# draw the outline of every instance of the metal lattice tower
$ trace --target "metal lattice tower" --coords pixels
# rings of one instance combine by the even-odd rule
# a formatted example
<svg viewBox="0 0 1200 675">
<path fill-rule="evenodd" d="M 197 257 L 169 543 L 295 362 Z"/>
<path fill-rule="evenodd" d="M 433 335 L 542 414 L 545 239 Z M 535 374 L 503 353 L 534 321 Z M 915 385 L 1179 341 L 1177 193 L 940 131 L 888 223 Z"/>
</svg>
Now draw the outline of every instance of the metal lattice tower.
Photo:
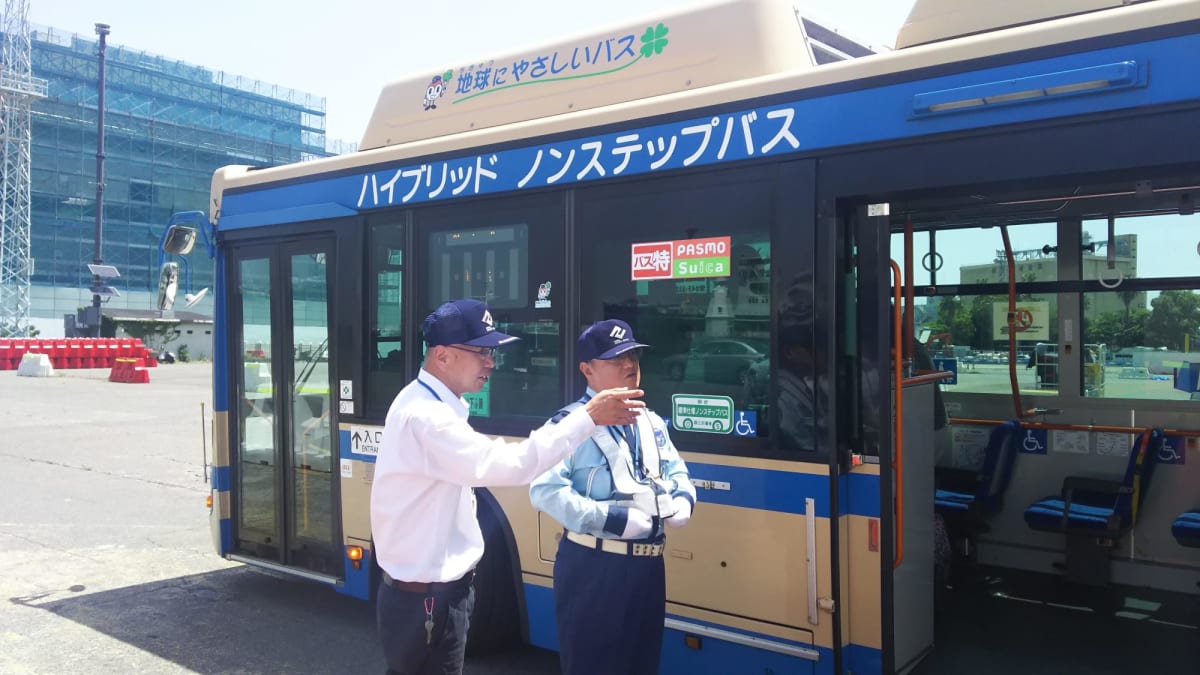
<svg viewBox="0 0 1200 675">
<path fill-rule="evenodd" d="M 27 336 L 29 331 L 31 256 L 30 218 L 31 106 L 34 100 L 46 97 L 47 83 L 32 76 L 30 28 L 28 20 L 30 0 L 5 0 L 0 49 L 0 140 L 3 144 L 0 160 L 0 336 Z"/>
</svg>

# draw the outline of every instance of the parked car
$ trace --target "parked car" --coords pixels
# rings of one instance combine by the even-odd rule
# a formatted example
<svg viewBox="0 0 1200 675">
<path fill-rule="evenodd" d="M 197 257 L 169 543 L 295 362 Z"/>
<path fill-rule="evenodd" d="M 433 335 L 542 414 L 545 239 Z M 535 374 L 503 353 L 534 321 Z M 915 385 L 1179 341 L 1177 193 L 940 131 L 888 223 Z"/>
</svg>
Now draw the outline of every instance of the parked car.
<svg viewBox="0 0 1200 675">
<path fill-rule="evenodd" d="M 669 356 L 664 361 L 665 371 L 668 378 L 678 380 L 688 379 L 714 383 L 744 384 L 752 365 L 767 354 L 767 346 L 765 342 L 751 339 L 715 339 L 697 344 L 688 353 Z"/>
</svg>

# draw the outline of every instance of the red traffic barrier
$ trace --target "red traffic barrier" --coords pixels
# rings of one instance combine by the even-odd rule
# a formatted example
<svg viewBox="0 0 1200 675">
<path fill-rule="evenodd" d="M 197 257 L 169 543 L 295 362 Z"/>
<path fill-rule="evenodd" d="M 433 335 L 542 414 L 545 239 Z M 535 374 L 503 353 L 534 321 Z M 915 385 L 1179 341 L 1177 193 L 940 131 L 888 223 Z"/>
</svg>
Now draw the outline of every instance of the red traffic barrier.
<svg viewBox="0 0 1200 675">
<path fill-rule="evenodd" d="M 110 382 L 135 383 L 150 383 L 149 373 L 146 369 L 144 360 L 140 358 L 127 358 L 123 357 L 115 359 L 109 378 Z"/>
</svg>

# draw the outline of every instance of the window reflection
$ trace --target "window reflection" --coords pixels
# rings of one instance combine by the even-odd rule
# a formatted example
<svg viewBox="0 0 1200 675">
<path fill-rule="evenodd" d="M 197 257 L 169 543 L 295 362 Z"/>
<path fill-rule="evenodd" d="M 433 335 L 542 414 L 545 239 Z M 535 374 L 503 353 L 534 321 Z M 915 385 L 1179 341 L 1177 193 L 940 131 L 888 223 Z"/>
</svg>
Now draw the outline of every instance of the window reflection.
<svg viewBox="0 0 1200 675">
<path fill-rule="evenodd" d="M 274 393 L 272 385 L 272 360 L 271 295 L 270 260 L 264 258 L 239 261 L 238 272 L 242 323 L 234 328 L 240 333 L 243 359 L 240 388 L 242 399 L 239 412 L 238 437 L 238 489 L 239 509 L 238 536 L 241 541 L 266 545 L 278 539 L 275 469 L 279 462 L 274 420 Z"/>
<path fill-rule="evenodd" d="M 673 433 L 691 436 L 694 442 L 749 436 L 766 436 L 770 383 L 771 183 L 716 181 L 704 186 L 693 178 L 684 183 L 666 182 L 594 189 L 580 195 L 577 214 L 582 250 L 581 327 L 602 319 L 620 319 L 630 324 L 638 341 L 652 345 L 642 356 L 642 383 L 648 405 L 665 418 L 672 418 Z M 712 420 L 691 419 L 672 405 L 674 396 L 709 397 L 723 411 L 716 429 Z M 649 274 L 641 273 L 653 265 L 652 250 L 662 250 L 662 267 Z"/>
<path fill-rule="evenodd" d="M 565 231 L 563 197 L 560 193 L 488 200 L 470 204 L 431 208 L 415 212 L 414 221 L 420 232 L 428 232 L 420 248 L 427 253 L 419 273 L 427 290 L 425 306 L 419 309 L 422 317 L 445 301 L 458 298 L 470 298 L 486 302 L 496 329 L 522 339 L 496 349 L 494 369 L 482 391 L 465 395 L 471 407 L 471 415 L 488 429 L 500 431 L 541 425 L 562 406 L 561 318 L 565 310 L 563 237 Z"/>
<path fill-rule="evenodd" d="M 406 383 L 403 348 L 402 317 L 404 246 L 404 227 L 400 218 L 390 214 L 370 229 L 370 244 L 372 271 L 374 275 L 372 291 L 374 295 L 371 334 L 370 372 L 367 379 L 368 401 L 373 405 L 385 407 Z"/>
<path fill-rule="evenodd" d="M 483 417 L 517 416 L 541 413 L 548 417 L 561 406 L 558 381 L 561 364 L 559 323 L 554 320 L 537 320 L 533 321 L 498 321 L 496 329 L 522 339 L 497 348 L 495 352 L 495 367 L 484 390 L 478 394 L 470 394 L 466 396 L 471 405 L 471 414 Z"/>
</svg>

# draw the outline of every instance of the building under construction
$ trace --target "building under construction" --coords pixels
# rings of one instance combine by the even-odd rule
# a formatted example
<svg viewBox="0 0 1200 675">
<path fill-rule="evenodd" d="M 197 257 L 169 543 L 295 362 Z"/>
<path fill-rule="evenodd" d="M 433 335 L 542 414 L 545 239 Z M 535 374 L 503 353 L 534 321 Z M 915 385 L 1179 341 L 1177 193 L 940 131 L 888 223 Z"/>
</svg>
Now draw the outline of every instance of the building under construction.
<svg viewBox="0 0 1200 675">
<path fill-rule="evenodd" d="M 117 267 L 121 277 L 105 280 L 121 294 L 107 298 L 106 309 L 154 309 L 158 287 L 159 241 L 171 213 L 206 209 L 212 171 L 228 164 L 272 166 L 326 155 L 324 98 L 111 44 L 106 49 L 102 262 Z M 63 317 L 91 304 L 92 277 L 86 264 L 93 261 L 97 195 L 96 172 L 99 55 L 96 38 L 37 28 L 32 31 L 31 58 L 33 75 L 48 82 L 46 97 L 33 103 L 31 121 L 30 318 L 45 336 L 62 330 Z M 212 285 L 213 266 L 198 246 L 180 273 L 180 295 Z M 191 309 L 211 315 L 211 298 Z"/>
</svg>

